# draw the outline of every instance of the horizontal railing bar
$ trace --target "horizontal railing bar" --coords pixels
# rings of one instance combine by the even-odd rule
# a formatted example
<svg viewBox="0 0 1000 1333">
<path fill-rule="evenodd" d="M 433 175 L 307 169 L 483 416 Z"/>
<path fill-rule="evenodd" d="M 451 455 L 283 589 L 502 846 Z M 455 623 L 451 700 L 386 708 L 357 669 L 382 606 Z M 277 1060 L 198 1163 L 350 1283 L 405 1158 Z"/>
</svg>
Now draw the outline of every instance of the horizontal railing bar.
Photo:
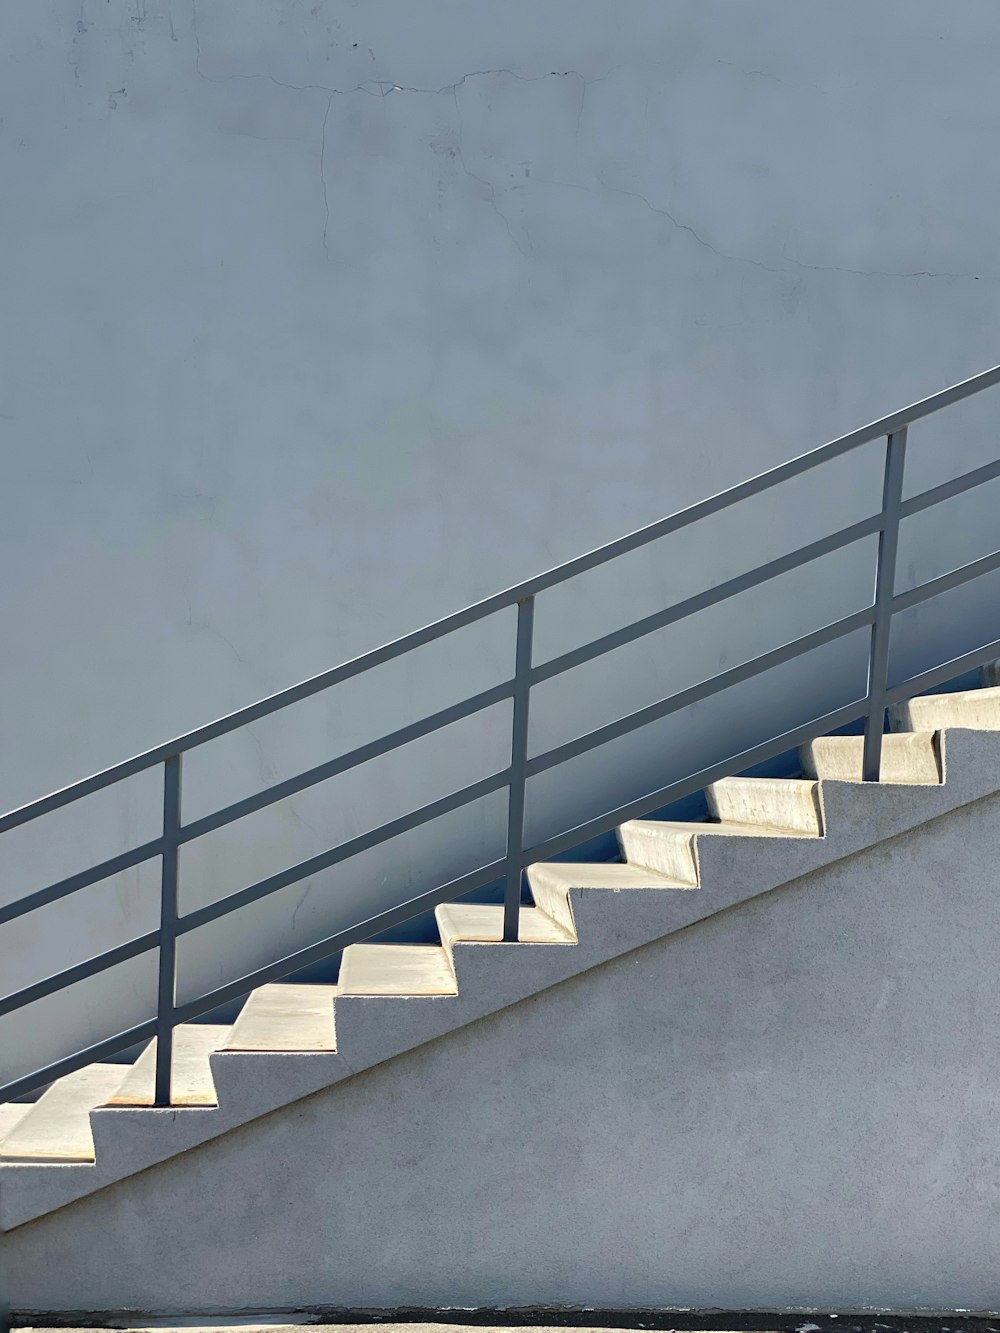
<svg viewBox="0 0 1000 1333">
<path fill-rule="evenodd" d="M 702 789 L 722 777 L 742 771 L 819 736 L 834 731 L 865 715 L 866 701 L 858 700 L 660 789 L 523 851 L 523 865 L 555 856 L 630 819 L 637 818 Z M 189 1021 L 270 981 L 276 981 L 316 962 L 341 949 L 492 881 L 502 872 L 505 861 L 497 861 L 245 976 L 200 998 L 179 1006 L 175 1012 L 177 1023 Z M 8 1101 L 35 1091 L 65 1074 L 120 1051 L 154 1034 L 157 1021 L 152 1020 L 0 1088 L 0 1101 Z M 1000 639 L 912 678 L 888 691 L 888 702 L 895 702 L 1000 656 Z"/>
<path fill-rule="evenodd" d="M 178 920 L 177 933 L 184 934 L 274 893 L 313 874 L 318 873 L 423 824 L 470 803 L 507 785 L 510 774 L 508 768 L 500 772 L 356 837 L 325 852 L 301 862 L 224 898 L 185 915 Z"/>
<path fill-rule="evenodd" d="M 629 552 L 784 482 L 984 389 L 1000 383 L 1000 369 L 998 365 L 859 429 L 656 522 L 541 574 L 499 595 L 509 605 L 528 596 L 532 596 L 618 556 Z M 479 604 L 485 607 L 494 599 Z"/>
<path fill-rule="evenodd" d="M 887 703 L 891 705 L 905 701 L 937 685 L 952 679 L 1000 657 L 1000 638 L 977 649 L 907 679 L 887 691 Z"/>
<path fill-rule="evenodd" d="M 883 516 L 879 513 L 707 590 L 535 667 L 532 672 L 532 684 L 537 684 L 629 643 L 819 558 L 832 553 L 880 530 Z"/>
<path fill-rule="evenodd" d="M 503 872 L 505 861 L 498 860 L 435 889 L 339 932 L 284 958 L 258 969 L 199 998 L 180 1005 L 175 1011 L 178 1021 L 190 1021 L 250 992 L 260 985 L 279 980 L 323 960 L 338 951 L 408 920 L 444 902 L 451 901 L 498 878 Z"/>
<path fill-rule="evenodd" d="M 0 817 L 0 834 L 141 772 L 171 757 L 218 738 L 392 659 L 489 614 L 489 610 L 479 612 L 480 603 L 364 655 L 237 711 L 12 811 Z M 491 610 L 501 610 L 511 604 L 502 593 L 496 597 L 497 605 Z"/>
<path fill-rule="evenodd" d="M 0 1088 L 0 1103 L 8 1102 L 38 1090 L 67 1074 L 72 1073 L 89 1064 L 101 1061 L 155 1035 L 156 1023 L 154 1019 L 137 1025 L 113 1037 L 101 1041 L 83 1050 L 55 1062 L 38 1071 L 15 1080 Z"/>
<path fill-rule="evenodd" d="M 71 784 L 0 816 L 0 834 L 24 824 L 137 774 L 153 766 L 178 751 L 172 743 L 159 746 Z"/>
<path fill-rule="evenodd" d="M 620 556 L 771 488 L 995 384 L 1000 383 L 1000 366 L 996 366 L 757 476 L 487 598 L 380 647 L 116 765 L 0 816 L 1 833 L 135 774 L 167 758 L 203 744 L 426 644 Z"/>
<path fill-rule="evenodd" d="M 893 614 L 904 610 L 960 586 L 994 570 L 1000 568 L 1000 551 L 998 551 L 950 571 L 946 574 L 898 594 L 893 599 L 892 608 Z"/>
<path fill-rule="evenodd" d="M 892 433 L 987 388 L 1000 384 L 1000 364 L 970 377 L 891 414 L 852 434 L 863 437 L 857 442 L 861 443 Z M 850 439 L 849 435 L 834 443 Z"/>
<path fill-rule="evenodd" d="M 943 502 L 1000 476 L 1000 459 L 982 466 L 949 481 L 904 500 L 901 507 L 900 517 L 905 518 Z"/>
<path fill-rule="evenodd" d="M 512 695 L 513 681 L 508 681 L 421 720 L 339 758 L 281 783 L 185 826 L 182 830 L 180 841 L 186 843 L 215 829 L 397 747 L 503 701 Z M 160 854 L 163 848 L 161 837 L 28 896 L 13 904 L 0 908 L 1 925 Z"/>
<path fill-rule="evenodd" d="M 91 958 L 0 999 L 0 1018 L 38 1000 L 151 950 L 157 946 L 159 939 L 158 931 L 153 931 Z"/>
<path fill-rule="evenodd" d="M 179 840 L 183 844 L 353 768 L 510 698 L 513 692 L 513 681 L 510 680 L 362 746 L 348 753 L 274 785 L 182 827 Z"/>
<path fill-rule="evenodd" d="M 161 854 L 163 847 L 163 838 L 157 838 L 99 864 L 31 894 L 13 903 L 0 908 L 0 926 L 122 871 Z"/>
<path fill-rule="evenodd" d="M 719 779 L 742 771 L 846 725 L 865 715 L 866 702 L 863 698 L 751 748 L 626 804 L 609 813 L 593 819 L 535 845 L 523 853 L 523 865 L 549 859 L 603 833 L 611 831 L 627 820 L 639 818 L 696 792 Z"/>
<path fill-rule="evenodd" d="M 873 622 L 873 608 L 866 608 L 738 666 L 616 720 L 528 760 L 528 776 L 534 776 L 591 750 L 733 686 L 856 631 Z"/>
</svg>

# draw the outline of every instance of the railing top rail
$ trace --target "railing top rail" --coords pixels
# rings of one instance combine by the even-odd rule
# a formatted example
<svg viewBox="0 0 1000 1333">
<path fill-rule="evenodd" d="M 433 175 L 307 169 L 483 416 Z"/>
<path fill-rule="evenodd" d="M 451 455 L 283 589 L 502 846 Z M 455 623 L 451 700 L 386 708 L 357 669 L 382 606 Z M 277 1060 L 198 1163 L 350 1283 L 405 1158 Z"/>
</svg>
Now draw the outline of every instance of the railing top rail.
<svg viewBox="0 0 1000 1333">
<path fill-rule="evenodd" d="M 222 717 L 0 816 L 0 834 L 145 770 L 169 758 L 220 737 L 420 647 L 632 551 L 763 492 L 1000 382 L 1000 365 L 997 365 L 684 509 L 539 574 L 355 658 Z"/>
</svg>

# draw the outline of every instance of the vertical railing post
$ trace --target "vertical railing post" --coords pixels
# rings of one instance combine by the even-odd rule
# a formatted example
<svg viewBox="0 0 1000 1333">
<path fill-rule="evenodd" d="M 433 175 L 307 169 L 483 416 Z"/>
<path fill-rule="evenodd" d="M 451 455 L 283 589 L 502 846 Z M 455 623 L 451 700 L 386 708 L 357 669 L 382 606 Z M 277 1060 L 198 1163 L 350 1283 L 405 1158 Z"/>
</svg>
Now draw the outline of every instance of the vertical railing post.
<svg viewBox="0 0 1000 1333">
<path fill-rule="evenodd" d="M 899 525 L 902 496 L 907 430 L 905 426 L 887 436 L 882 505 L 882 526 L 879 537 L 875 587 L 874 616 L 871 633 L 862 773 L 863 781 L 876 782 L 880 779 L 882 746 L 888 682 L 888 667 Z"/>
<path fill-rule="evenodd" d="M 161 860 L 161 907 L 159 945 L 159 964 L 154 1105 L 162 1107 L 171 1105 L 171 1077 L 174 1018 L 176 999 L 176 932 L 178 897 L 178 883 L 179 833 L 181 825 L 181 754 L 168 757 L 164 762 L 163 825 L 164 845 Z"/>
<path fill-rule="evenodd" d="M 529 597 L 517 603 L 518 610 L 511 749 L 510 781 L 508 791 L 508 815 L 503 926 L 503 940 L 513 942 L 518 940 L 521 890 L 524 817 L 531 665 L 534 598 Z"/>
</svg>

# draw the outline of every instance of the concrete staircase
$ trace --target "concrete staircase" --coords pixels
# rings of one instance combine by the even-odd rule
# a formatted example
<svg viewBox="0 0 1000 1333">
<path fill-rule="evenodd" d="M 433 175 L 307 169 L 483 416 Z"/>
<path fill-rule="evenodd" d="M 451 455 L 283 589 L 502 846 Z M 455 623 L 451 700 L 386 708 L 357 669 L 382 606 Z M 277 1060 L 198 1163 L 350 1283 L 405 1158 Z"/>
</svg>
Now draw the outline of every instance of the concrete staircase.
<svg viewBox="0 0 1000 1333">
<path fill-rule="evenodd" d="M 153 1109 L 154 1042 L 130 1065 L 96 1064 L 56 1081 L 34 1103 L 0 1106 L 0 1226 L 10 1230 L 586 970 L 1000 790 L 1000 733 L 1000 698 L 1000 679 L 995 668 L 984 671 L 980 689 L 917 698 L 894 711 L 884 745 L 882 782 L 861 784 L 862 738 L 831 735 L 814 741 L 801 750 L 801 778 L 729 777 L 708 788 L 709 821 L 632 820 L 619 828 L 619 863 L 545 863 L 527 870 L 534 906 L 522 906 L 519 943 L 502 943 L 502 906 L 455 903 L 436 908 L 440 945 L 356 944 L 345 950 L 336 985 L 269 984 L 252 992 L 232 1026 L 190 1025 L 178 1029 L 175 1042 L 174 1107 Z"/>
</svg>

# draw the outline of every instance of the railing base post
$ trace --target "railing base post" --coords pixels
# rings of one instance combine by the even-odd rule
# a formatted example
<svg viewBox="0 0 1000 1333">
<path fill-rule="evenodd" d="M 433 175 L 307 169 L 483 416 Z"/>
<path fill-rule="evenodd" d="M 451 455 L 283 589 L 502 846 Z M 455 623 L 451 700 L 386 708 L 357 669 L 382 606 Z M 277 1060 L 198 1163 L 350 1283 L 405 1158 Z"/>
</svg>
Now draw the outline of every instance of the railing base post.
<svg viewBox="0 0 1000 1333">
<path fill-rule="evenodd" d="M 160 922 L 156 1052 L 154 1087 L 154 1106 L 167 1108 L 171 1103 L 171 1080 L 173 1037 L 176 999 L 176 945 L 177 937 L 179 837 L 181 825 L 181 757 L 178 753 L 164 760 L 163 821 L 164 846 L 161 865 L 161 918 Z"/>
<path fill-rule="evenodd" d="M 512 734 L 506 854 L 507 861 L 504 898 L 503 939 L 506 943 L 518 941 L 521 894 L 524 816 L 532 646 L 534 598 L 528 597 L 518 603 L 515 675 L 513 702 Z"/>
<path fill-rule="evenodd" d="M 888 679 L 888 666 L 899 527 L 901 511 L 907 430 L 905 426 L 887 437 L 882 506 L 883 525 L 880 531 L 876 571 L 874 617 L 872 624 L 867 696 L 868 707 L 865 724 L 862 771 L 863 782 L 878 782 L 880 778 Z"/>
</svg>

